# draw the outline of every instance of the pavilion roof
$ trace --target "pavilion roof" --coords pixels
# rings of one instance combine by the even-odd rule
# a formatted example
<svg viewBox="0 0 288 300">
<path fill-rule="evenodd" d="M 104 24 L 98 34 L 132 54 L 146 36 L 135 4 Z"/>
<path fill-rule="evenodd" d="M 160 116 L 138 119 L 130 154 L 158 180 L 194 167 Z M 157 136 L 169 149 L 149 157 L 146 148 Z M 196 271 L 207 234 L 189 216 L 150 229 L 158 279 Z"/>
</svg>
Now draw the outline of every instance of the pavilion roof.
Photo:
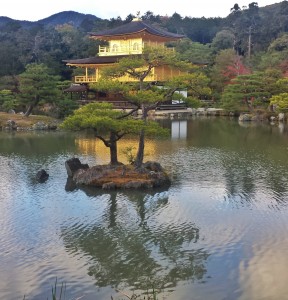
<svg viewBox="0 0 288 300">
<path fill-rule="evenodd" d="M 80 59 L 64 60 L 62 61 L 68 64 L 72 64 L 79 65 L 83 64 L 84 65 L 91 65 L 96 64 L 94 65 L 101 64 L 112 64 L 118 61 L 119 61 L 119 59 L 130 56 L 128 55 L 118 55 L 114 56 L 99 56 L 84 58 Z"/>
<path fill-rule="evenodd" d="M 86 85 L 74 84 L 69 87 L 65 89 L 64 88 L 64 92 L 85 92 L 87 91 L 87 87 Z"/>
<path fill-rule="evenodd" d="M 152 35 L 158 36 L 163 38 L 175 40 L 173 39 L 179 39 L 184 37 L 184 35 L 177 34 L 169 32 L 151 25 L 151 24 L 145 22 L 140 19 L 134 19 L 132 22 L 118 26 L 118 27 L 112 29 L 108 29 L 97 32 L 91 32 L 90 35 L 92 38 L 103 39 L 103 40 L 112 38 L 113 37 L 136 34 L 143 32 L 147 32 Z"/>
</svg>

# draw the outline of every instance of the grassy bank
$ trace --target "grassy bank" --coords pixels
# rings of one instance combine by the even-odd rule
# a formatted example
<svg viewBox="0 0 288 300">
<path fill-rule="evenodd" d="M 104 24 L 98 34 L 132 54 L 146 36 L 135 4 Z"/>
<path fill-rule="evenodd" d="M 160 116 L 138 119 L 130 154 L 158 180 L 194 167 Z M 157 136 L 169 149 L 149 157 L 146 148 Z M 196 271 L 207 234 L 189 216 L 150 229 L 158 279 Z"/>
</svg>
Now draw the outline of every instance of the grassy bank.
<svg viewBox="0 0 288 300">
<path fill-rule="evenodd" d="M 17 114 L 9 114 L 4 112 L 0 112 L 0 129 L 6 126 L 8 120 L 12 120 L 16 123 L 18 127 L 25 128 L 29 128 L 31 127 L 38 122 L 43 122 L 48 124 L 53 123 L 59 123 L 59 120 L 55 119 L 54 118 L 42 115 L 31 115 L 28 117 L 23 116 L 25 115 Z"/>
</svg>

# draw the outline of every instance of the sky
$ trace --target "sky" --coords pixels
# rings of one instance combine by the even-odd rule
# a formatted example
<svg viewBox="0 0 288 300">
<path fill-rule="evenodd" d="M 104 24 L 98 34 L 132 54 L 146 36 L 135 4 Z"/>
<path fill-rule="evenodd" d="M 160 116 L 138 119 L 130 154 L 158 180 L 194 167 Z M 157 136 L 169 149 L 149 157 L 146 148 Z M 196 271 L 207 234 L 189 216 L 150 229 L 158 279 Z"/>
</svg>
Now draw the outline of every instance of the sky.
<svg viewBox="0 0 288 300">
<path fill-rule="evenodd" d="M 119 16 L 124 20 L 130 13 L 136 16 L 138 11 L 142 15 L 151 10 L 155 15 L 170 16 L 176 12 L 183 17 L 203 17 L 207 18 L 212 17 L 226 17 L 230 12 L 230 10 L 236 2 L 241 8 L 252 2 L 257 2 L 259 7 L 281 2 L 276 0 L 252 0 L 248 1 L 226 0 L 201 0 L 197 1 L 189 0 L 161 0 L 144 0 L 140 1 L 136 0 L 108 0 L 104 1 L 88 0 L 53 0 L 47 1 L 25 0 L 12 0 L 4 2 L 6 4 L 1 6 L 0 16 L 5 16 L 13 19 L 20 20 L 37 21 L 63 11 L 74 11 L 86 14 L 91 14 L 103 19 L 108 19 Z"/>
</svg>

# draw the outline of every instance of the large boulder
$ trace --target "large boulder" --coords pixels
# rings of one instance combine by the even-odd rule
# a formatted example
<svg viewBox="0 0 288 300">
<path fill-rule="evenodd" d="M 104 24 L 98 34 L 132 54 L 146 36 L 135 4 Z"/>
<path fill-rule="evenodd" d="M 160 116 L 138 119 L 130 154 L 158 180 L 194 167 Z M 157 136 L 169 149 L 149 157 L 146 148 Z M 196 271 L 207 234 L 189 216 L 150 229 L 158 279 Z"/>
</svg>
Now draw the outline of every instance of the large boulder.
<svg viewBox="0 0 288 300">
<path fill-rule="evenodd" d="M 65 165 L 68 177 L 73 177 L 75 173 L 79 170 L 84 170 L 89 169 L 89 168 L 88 164 L 82 164 L 79 159 L 80 158 L 71 158 L 65 162 Z"/>
</svg>

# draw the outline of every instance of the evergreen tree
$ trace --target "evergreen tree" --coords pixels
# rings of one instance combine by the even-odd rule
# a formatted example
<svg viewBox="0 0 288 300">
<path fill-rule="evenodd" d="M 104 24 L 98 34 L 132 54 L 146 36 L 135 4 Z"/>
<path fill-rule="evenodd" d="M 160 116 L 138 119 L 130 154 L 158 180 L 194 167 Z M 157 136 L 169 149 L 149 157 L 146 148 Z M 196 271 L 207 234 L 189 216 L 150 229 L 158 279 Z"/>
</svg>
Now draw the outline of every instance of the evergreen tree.
<svg viewBox="0 0 288 300">
<path fill-rule="evenodd" d="M 36 64 L 35 63 L 27 65 L 25 72 L 19 75 L 19 91 L 18 98 L 20 103 L 24 104 L 27 108 L 25 115 L 27 117 L 31 114 L 33 109 L 41 102 L 39 101 L 45 102 L 52 103 L 56 101 L 60 96 L 60 92 L 57 86 L 59 80 L 59 76 L 51 75 L 50 72 L 51 72 L 47 66 L 43 64 Z"/>
<path fill-rule="evenodd" d="M 260 72 L 256 72 L 252 74 L 240 75 L 233 79 L 230 84 L 226 86 L 222 96 L 222 105 L 224 109 L 231 110 L 247 109 L 252 112 L 255 107 L 263 108 L 267 108 L 270 99 L 273 94 L 277 94 L 278 91 L 277 84 L 279 73 Z"/>
<path fill-rule="evenodd" d="M 162 47 L 146 47 L 142 56 L 124 58 L 119 60 L 118 64 L 105 69 L 105 76 L 109 78 L 119 78 L 124 76 L 128 76 L 134 80 L 135 84 L 130 86 L 130 93 L 126 94 L 127 99 L 142 110 L 142 119 L 146 125 L 148 112 L 153 109 L 161 102 L 167 100 L 167 96 L 171 94 L 171 91 L 164 89 L 161 90 L 158 88 L 145 81 L 151 74 L 155 67 L 164 66 L 169 66 L 185 70 L 191 69 L 191 64 L 179 60 L 176 52 L 170 51 L 169 49 Z M 139 141 L 138 150 L 135 162 L 135 167 L 139 167 L 143 164 L 145 141 L 145 128 L 142 128 L 139 137 Z"/>
<path fill-rule="evenodd" d="M 136 119 L 131 117 L 131 112 L 127 113 L 114 109 L 111 103 L 90 103 L 76 110 L 73 115 L 68 116 L 64 121 L 61 126 L 66 129 L 75 130 L 91 129 L 94 130 L 95 137 L 101 140 L 110 151 L 110 164 L 115 165 L 119 164 L 117 152 L 117 142 L 123 137 L 128 134 L 136 134 L 143 129 L 144 129 L 151 133 L 160 132 L 164 130 L 155 122 L 151 122 L 144 124 L 143 120 Z"/>
</svg>

